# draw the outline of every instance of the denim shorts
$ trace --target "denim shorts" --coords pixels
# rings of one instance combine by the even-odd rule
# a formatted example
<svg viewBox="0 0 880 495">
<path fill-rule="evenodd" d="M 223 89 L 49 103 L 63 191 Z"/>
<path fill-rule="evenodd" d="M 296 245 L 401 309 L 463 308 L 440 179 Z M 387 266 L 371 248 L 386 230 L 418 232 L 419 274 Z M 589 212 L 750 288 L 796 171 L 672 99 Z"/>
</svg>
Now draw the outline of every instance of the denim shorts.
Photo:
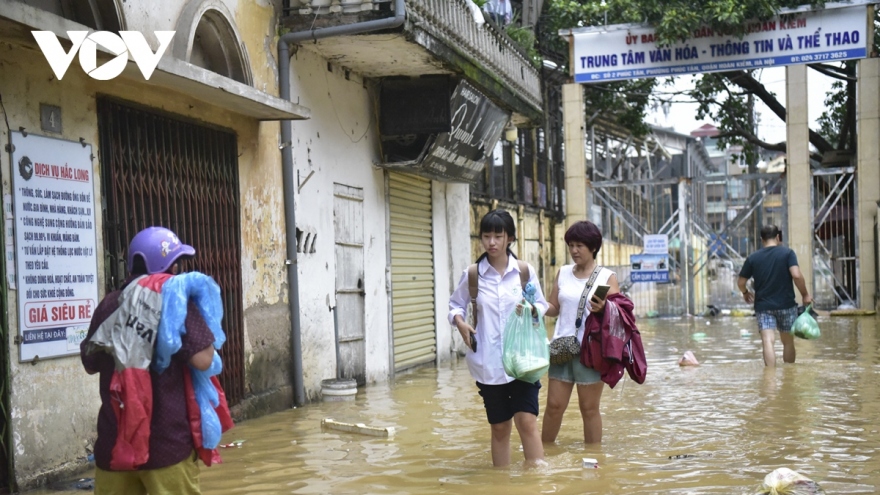
<svg viewBox="0 0 880 495">
<path fill-rule="evenodd" d="M 796 306 L 788 309 L 760 311 L 756 312 L 758 322 L 759 330 L 777 330 L 781 332 L 790 332 L 793 324 L 798 315 Z"/>
<path fill-rule="evenodd" d="M 584 366 L 579 359 L 574 359 L 564 364 L 551 364 L 548 373 L 549 378 L 568 383 L 574 383 L 578 385 L 588 385 L 601 381 L 601 374 L 594 369 Z"/>
<path fill-rule="evenodd" d="M 541 382 L 530 383 L 518 380 L 514 380 L 506 384 L 496 385 L 490 385 L 477 382 L 479 393 L 483 399 L 489 424 L 503 423 L 511 419 L 518 412 L 527 412 L 537 416 L 539 412 L 538 392 L 541 387 Z"/>
</svg>

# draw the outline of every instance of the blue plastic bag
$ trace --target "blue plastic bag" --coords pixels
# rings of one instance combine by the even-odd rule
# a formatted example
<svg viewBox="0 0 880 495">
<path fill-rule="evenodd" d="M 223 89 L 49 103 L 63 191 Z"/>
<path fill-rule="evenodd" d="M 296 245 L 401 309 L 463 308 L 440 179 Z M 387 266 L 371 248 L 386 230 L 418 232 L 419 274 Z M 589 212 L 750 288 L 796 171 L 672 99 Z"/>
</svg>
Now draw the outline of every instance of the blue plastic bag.
<svg viewBox="0 0 880 495">
<path fill-rule="evenodd" d="M 531 304 L 534 304 L 536 299 L 536 294 L 537 290 L 534 284 L 529 281 L 525 286 L 523 290 L 523 296 L 525 300 Z"/>
<path fill-rule="evenodd" d="M 212 376 L 219 375 L 222 370 L 222 362 L 220 356 L 215 351 L 211 367 L 204 371 L 190 367 L 196 401 L 198 403 L 201 415 L 201 426 L 203 447 L 210 450 L 218 447 L 222 434 L 222 429 L 215 408 L 219 406 L 219 396 L 211 380 Z"/>
<path fill-rule="evenodd" d="M 160 320 L 153 364 L 154 371 L 161 373 L 170 365 L 171 356 L 182 347 L 181 336 L 186 332 L 185 323 L 189 299 L 193 300 L 215 338 L 214 347 L 219 350 L 227 339 L 221 325 L 223 311 L 219 285 L 208 275 L 198 272 L 188 272 L 168 279 L 162 287 L 162 315 Z"/>
<path fill-rule="evenodd" d="M 221 325 L 223 311 L 219 285 L 208 275 L 198 272 L 190 272 L 169 278 L 162 287 L 162 312 L 152 367 L 160 374 L 169 366 L 172 355 L 179 351 L 182 346 L 181 336 L 186 333 L 185 323 L 189 301 L 193 301 L 214 336 L 214 347 L 219 350 L 227 339 Z M 211 380 L 212 376 L 219 375 L 222 370 L 222 361 L 218 353 L 214 352 L 212 363 L 209 369 L 203 371 L 190 367 L 196 401 L 199 407 L 201 418 L 202 446 L 210 451 L 219 445 L 222 433 L 222 427 L 215 408 L 219 406 L 219 395 Z"/>
</svg>

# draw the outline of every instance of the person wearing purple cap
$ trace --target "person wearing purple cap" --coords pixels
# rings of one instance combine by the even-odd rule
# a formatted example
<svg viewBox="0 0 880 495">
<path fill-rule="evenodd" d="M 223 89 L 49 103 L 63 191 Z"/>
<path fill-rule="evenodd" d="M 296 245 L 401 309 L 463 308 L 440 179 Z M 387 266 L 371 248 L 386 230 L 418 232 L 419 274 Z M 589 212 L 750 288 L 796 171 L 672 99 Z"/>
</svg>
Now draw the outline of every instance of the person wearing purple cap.
<svg viewBox="0 0 880 495">
<path fill-rule="evenodd" d="M 172 356 L 170 364 L 162 373 L 157 373 L 150 364 L 155 344 L 155 327 L 162 310 L 156 311 L 155 321 L 149 321 L 150 306 L 161 308 L 161 286 L 170 277 L 180 272 L 180 260 L 196 255 L 193 247 L 182 243 L 175 233 L 165 227 L 150 227 L 138 233 L 131 241 L 127 257 L 128 276 L 119 289 L 107 294 L 95 310 L 86 339 L 81 343 L 81 360 L 88 374 L 99 374 L 100 406 L 94 452 L 96 465 L 95 494 L 200 494 L 196 448 L 187 411 L 186 385 L 187 365 L 199 370 L 208 370 L 214 356 L 214 335 L 193 302 L 189 302 L 181 348 Z M 111 343 L 126 342 L 117 350 L 111 350 Z M 138 424 L 131 421 L 133 417 L 142 420 Z M 135 408 L 141 415 L 131 416 Z"/>
</svg>

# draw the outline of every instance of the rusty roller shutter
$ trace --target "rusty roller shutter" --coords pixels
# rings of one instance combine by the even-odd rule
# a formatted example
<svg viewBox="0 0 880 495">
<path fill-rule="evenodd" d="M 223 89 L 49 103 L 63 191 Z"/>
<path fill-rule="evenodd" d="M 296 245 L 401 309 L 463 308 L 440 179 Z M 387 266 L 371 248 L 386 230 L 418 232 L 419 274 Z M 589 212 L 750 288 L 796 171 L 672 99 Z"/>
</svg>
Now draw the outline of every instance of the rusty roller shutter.
<svg viewBox="0 0 880 495">
<path fill-rule="evenodd" d="M 228 339 L 220 352 L 224 365 L 220 378 L 230 405 L 239 404 L 244 394 L 243 340 L 238 169 L 236 135 L 228 130 L 214 128 L 110 99 L 100 98 L 98 102 L 103 206 L 103 226 L 105 266 L 105 290 L 112 291 L 127 277 L 126 258 L 129 240 L 141 229 L 155 225 L 165 226 L 176 232 L 183 242 L 193 245 L 197 252 L 196 258 L 183 263 L 184 271 L 198 270 L 211 276 L 220 284 L 224 313 L 222 325 Z"/>
<path fill-rule="evenodd" d="M 411 175 L 389 172 L 392 303 L 392 317 L 394 364 L 395 371 L 436 360 L 436 351 L 433 253 L 432 246 L 431 181 Z"/>
</svg>

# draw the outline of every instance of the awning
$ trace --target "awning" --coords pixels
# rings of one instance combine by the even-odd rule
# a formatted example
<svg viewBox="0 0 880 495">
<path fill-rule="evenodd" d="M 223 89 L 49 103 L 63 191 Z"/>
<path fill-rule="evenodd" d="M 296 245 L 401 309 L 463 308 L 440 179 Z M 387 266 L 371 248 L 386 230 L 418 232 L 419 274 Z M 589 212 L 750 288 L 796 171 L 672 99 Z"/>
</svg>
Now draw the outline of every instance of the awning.
<svg viewBox="0 0 880 495">
<path fill-rule="evenodd" d="M 238 114 L 261 120 L 302 120 L 310 118 L 310 109 L 258 90 L 250 86 L 172 57 L 165 56 L 148 82 L 143 77 L 136 65 L 131 60 L 122 76 L 139 83 L 173 90 L 209 104 L 227 109 Z"/>
</svg>

